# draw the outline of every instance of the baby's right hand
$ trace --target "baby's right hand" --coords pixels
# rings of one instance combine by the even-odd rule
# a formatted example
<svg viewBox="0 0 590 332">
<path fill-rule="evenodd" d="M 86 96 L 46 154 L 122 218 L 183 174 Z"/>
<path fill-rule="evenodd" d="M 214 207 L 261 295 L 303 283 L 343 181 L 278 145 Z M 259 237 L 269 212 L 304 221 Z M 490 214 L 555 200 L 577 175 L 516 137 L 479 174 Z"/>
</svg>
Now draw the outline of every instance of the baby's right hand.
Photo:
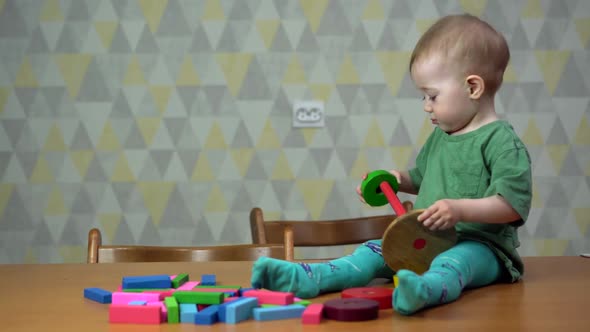
<svg viewBox="0 0 590 332">
<path fill-rule="evenodd" d="M 400 185 L 401 187 L 401 173 L 399 171 L 395 170 L 390 170 L 389 172 L 395 176 L 397 180 L 399 186 Z"/>
</svg>

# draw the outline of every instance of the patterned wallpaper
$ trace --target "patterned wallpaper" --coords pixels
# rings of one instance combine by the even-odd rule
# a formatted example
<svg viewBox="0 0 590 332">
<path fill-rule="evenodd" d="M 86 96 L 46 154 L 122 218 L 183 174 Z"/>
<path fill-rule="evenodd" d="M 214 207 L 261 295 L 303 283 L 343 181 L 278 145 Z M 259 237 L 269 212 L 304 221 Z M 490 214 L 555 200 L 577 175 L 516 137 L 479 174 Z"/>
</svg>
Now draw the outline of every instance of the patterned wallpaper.
<svg viewBox="0 0 590 332">
<path fill-rule="evenodd" d="M 497 104 L 500 115 L 511 122 L 530 149 L 534 164 L 534 201 L 529 220 L 520 230 L 522 255 L 571 255 L 590 250 L 590 1 L 582 0 L 458 0 L 247 0 L 0 0 L 0 263 L 84 262 L 87 232 L 92 226 L 102 229 L 105 243 L 135 243 L 157 245 L 201 245 L 251 242 L 247 215 L 253 206 L 261 206 L 268 217 L 316 220 L 391 213 L 391 207 L 373 208 L 360 205 L 354 191 L 364 171 L 383 168 L 407 169 L 431 129 L 407 70 L 408 57 L 420 34 L 441 15 L 467 12 L 483 17 L 506 36 L 513 54 Z M 291 101 L 314 98 L 326 101 L 326 127 L 316 129 L 291 128 Z M 299 257 L 350 252 L 352 246 L 297 251 Z"/>
</svg>

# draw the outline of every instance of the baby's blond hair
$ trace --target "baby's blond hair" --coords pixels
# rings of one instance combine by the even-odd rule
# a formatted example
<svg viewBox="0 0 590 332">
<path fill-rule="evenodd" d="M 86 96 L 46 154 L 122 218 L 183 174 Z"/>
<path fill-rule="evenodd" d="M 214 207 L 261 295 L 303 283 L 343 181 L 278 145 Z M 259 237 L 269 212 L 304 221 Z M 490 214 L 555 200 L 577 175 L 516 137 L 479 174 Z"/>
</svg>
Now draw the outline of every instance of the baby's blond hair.
<svg viewBox="0 0 590 332">
<path fill-rule="evenodd" d="M 434 54 L 441 55 L 444 62 L 461 75 L 478 75 L 485 81 L 485 94 L 494 95 L 502 84 L 503 76 L 510 57 L 510 53 L 505 38 L 490 25 L 477 17 L 467 14 L 462 15 L 452 15 L 441 18 L 428 29 L 420 39 L 416 45 L 410 59 L 410 72 L 414 63 Z"/>
</svg>

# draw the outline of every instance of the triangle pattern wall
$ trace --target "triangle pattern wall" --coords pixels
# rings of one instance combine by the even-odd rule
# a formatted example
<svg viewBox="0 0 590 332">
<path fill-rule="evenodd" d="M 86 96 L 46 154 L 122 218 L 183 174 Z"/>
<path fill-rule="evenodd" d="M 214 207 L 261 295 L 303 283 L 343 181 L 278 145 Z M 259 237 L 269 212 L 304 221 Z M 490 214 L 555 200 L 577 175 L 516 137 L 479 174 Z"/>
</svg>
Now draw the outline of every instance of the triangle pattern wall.
<svg viewBox="0 0 590 332">
<path fill-rule="evenodd" d="M 309 220 L 344 218 L 389 213 L 391 208 L 368 208 L 359 204 L 354 189 L 366 170 L 411 167 L 416 153 L 432 129 L 421 109 L 421 101 L 407 73 L 408 56 L 421 33 L 441 15 L 468 12 L 486 19 L 506 36 L 513 56 L 496 102 L 500 115 L 511 122 L 530 149 L 534 165 L 534 200 L 529 221 L 520 230 L 522 255 L 571 255 L 590 251 L 590 2 L 584 0 L 456 1 L 371 0 L 367 1 L 313 0 L 196 1 L 176 0 L 39 0 L 31 1 L 1 0 L 0 5 L 0 263 L 84 262 L 87 231 L 93 226 L 103 230 L 104 242 L 155 245 L 207 245 L 251 242 L 247 215 L 254 205 L 263 208 L 267 217 Z M 291 128 L 291 103 L 296 99 L 323 99 L 327 110 L 326 127 L 318 129 Z M 298 257 L 335 256 L 350 252 L 355 246 L 298 250 Z"/>
</svg>

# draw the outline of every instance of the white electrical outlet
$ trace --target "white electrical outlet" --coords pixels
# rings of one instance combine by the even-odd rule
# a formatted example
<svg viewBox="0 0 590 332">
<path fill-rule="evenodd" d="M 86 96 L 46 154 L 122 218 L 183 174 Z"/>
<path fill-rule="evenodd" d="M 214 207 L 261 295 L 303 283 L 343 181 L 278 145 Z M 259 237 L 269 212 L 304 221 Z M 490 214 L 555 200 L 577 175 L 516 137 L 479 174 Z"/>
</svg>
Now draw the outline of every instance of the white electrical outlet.
<svg viewBox="0 0 590 332">
<path fill-rule="evenodd" d="M 308 127 L 324 127 L 325 123 L 324 105 L 323 101 L 317 100 L 301 100 L 293 102 L 293 127 L 301 128 Z"/>
</svg>

